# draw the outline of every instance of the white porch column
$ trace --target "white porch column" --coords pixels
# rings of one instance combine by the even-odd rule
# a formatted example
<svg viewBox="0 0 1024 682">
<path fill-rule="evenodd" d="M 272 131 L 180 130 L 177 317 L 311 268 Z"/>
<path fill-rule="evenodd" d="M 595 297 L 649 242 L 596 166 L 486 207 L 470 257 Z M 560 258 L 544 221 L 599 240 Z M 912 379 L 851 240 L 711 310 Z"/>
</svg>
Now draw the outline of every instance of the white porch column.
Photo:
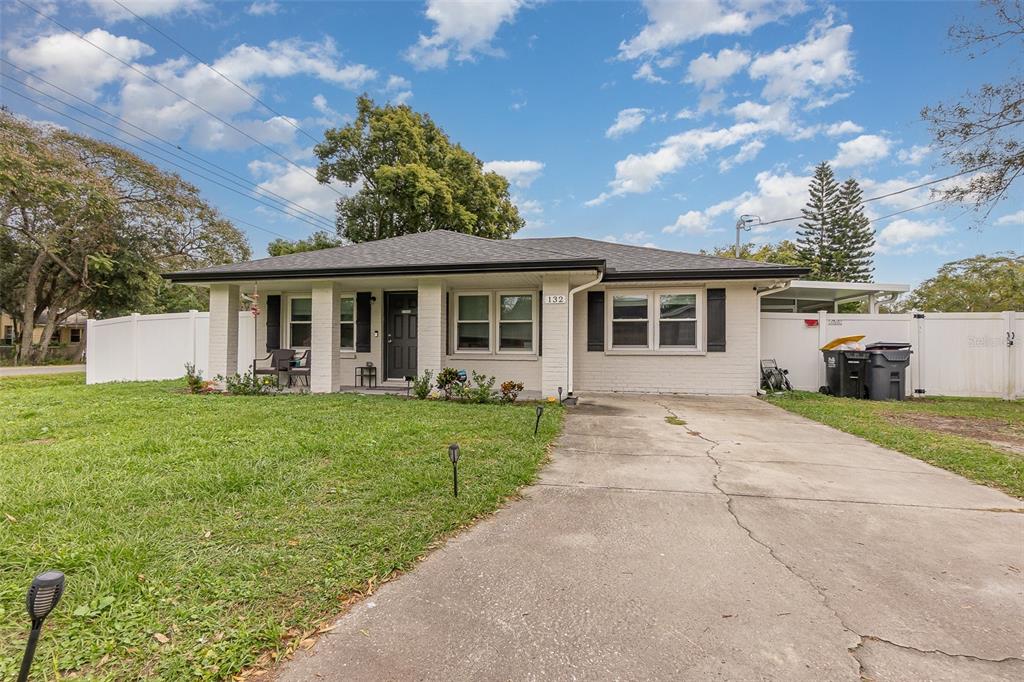
<svg viewBox="0 0 1024 682">
<path fill-rule="evenodd" d="M 543 278 L 541 301 L 543 309 L 542 376 L 542 394 L 544 398 L 558 397 L 558 387 L 563 387 L 563 397 L 568 385 L 568 367 L 569 279 L 567 274 L 546 274 Z"/>
<path fill-rule="evenodd" d="M 310 390 L 316 393 L 325 393 L 337 391 L 340 387 L 341 364 L 340 357 L 340 288 L 334 281 L 320 281 L 314 283 L 312 289 L 312 322 Z"/>
<path fill-rule="evenodd" d="M 417 317 L 417 373 L 421 375 L 426 370 L 430 370 L 435 378 L 444 364 L 446 324 L 445 293 L 442 280 L 420 279 L 418 284 Z"/>
<path fill-rule="evenodd" d="M 238 332 L 240 299 L 239 294 L 239 286 L 235 284 L 211 284 L 210 291 L 208 377 L 236 375 L 238 368 Z"/>
</svg>

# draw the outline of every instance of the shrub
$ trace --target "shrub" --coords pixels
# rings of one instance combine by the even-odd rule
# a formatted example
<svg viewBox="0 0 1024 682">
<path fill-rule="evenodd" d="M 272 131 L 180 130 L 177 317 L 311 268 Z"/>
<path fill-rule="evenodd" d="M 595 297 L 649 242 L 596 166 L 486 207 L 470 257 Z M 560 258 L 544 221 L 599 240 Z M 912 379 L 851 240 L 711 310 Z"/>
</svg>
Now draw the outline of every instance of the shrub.
<svg viewBox="0 0 1024 682">
<path fill-rule="evenodd" d="M 203 379 L 202 372 L 196 369 L 194 363 L 185 363 L 185 379 L 188 392 L 192 394 L 201 394 L 210 393 L 213 389 L 213 382 Z"/>
<path fill-rule="evenodd" d="M 436 380 L 436 386 L 442 393 L 444 399 L 451 400 L 453 395 L 457 395 L 461 392 L 462 386 L 459 380 L 459 372 L 455 368 L 447 367 L 439 371 Z"/>
<path fill-rule="evenodd" d="M 493 402 L 495 395 L 494 386 L 496 381 L 495 377 L 482 374 L 472 371 L 472 386 L 464 386 L 462 389 L 462 397 L 471 403 L 485 404 Z"/>
<path fill-rule="evenodd" d="M 524 383 L 509 380 L 502 383 L 500 387 L 501 397 L 501 401 L 505 403 L 514 403 L 517 399 L 519 395 L 524 389 Z"/>
<path fill-rule="evenodd" d="M 430 394 L 432 386 L 432 371 L 428 369 L 421 374 L 413 379 L 412 390 L 414 396 L 419 399 L 427 399 Z"/>
<path fill-rule="evenodd" d="M 234 395 L 268 395 L 280 392 L 281 388 L 276 376 L 254 376 L 249 370 L 242 375 L 236 374 L 225 377 L 218 375 L 216 380 L 225 384 L 227 393 Z"/>
</svg>

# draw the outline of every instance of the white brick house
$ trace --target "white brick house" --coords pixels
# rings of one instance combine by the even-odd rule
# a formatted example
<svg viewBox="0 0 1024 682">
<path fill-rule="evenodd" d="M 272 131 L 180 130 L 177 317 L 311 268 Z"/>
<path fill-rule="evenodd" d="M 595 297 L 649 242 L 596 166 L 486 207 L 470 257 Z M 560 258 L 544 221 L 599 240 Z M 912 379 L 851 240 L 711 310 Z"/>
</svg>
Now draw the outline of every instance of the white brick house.
<svg viewBox="0 0 1024 682">
<path fill-rule="evenodd" d="M 807 272 L 801 268 L 607 243 L 577 237 L 493 240 L 441 230 L 377 241 L 170 274 L 170 280 L 210 287 L 209 374 L 227 374 L 237 366 L 238 312 L 242 298 L 258 293 L 262 322 L 257 325 L 257 351 L 285 348 L 311 351 L 310 389 L 329 393 L 354 384 L 356 368 L 373 362 L 384 382 L 450 366 L 523 382 L 528 391 L 554 397 L 561 386 L 564 392 L 615 391 L 753 394 L 758 386 L 759 298 Z"/>
</svg>

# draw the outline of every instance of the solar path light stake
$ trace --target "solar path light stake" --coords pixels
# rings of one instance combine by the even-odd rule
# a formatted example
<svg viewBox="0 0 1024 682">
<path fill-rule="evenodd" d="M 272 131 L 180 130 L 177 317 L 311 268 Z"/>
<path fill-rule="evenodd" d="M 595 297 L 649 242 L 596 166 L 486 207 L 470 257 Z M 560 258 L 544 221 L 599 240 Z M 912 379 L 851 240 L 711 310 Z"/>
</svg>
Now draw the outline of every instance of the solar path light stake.
<svg viewBox="0 0 1024 682">
<path fill-rule="evenodd" d="M 539 426 L 544 409 L 543 405 L 538 405 L 536 408 L 536 418 L 534 435 L 536 436 L 538 434 Z"/>
<path fill-rule="evenodd" d="M 449 457 L 453 467 L 453 487 L 454 497 L 458 497 L 458 482 L 457 465 L 460 455 L 460 448 L 458 444 L 451 444 L 448 449 Z"/>
<path fill-rule="evenodd" d="M 58 603 L 63 593 L 65 580 L 64 574 L 58 571 L 48 571 L 35 577 L 27 593 L 26 604 L 32 623 L 29 637 L 17 682 L 26 682 L 28 677 L 40 633 L 45 619 Z"/>
<path fill-rule="evenodd" d="M 560 405 L 563 401 L 562 397 L 563 391 L 563 387 L 559 386 L 557 390 L 558 392 L 559 400 Z"/>
</svg>

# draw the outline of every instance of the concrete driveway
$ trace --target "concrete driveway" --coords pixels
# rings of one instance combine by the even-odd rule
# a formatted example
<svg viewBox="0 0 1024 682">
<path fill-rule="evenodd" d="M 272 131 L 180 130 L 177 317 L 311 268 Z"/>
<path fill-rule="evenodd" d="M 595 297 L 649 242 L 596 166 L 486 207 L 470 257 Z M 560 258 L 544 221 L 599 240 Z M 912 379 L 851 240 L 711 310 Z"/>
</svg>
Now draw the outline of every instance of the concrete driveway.
<svg viewBox="0 0 1024 682">
<path fill-rule="evenodd" d="M 994 680 L 1024 679 L 1024 505 L 1004 494 L 749 398 L 650 396 L 588 396 L 587 404 L 570 411 L 552 461 L 524 497 L 446 544 L 411 572 L 352 608 L 316 645 L 278 670 L 279 680 L 469 679 Z M 666 416 L 685 421 L 683 426 L 666 423 Z"/>
</svg>

